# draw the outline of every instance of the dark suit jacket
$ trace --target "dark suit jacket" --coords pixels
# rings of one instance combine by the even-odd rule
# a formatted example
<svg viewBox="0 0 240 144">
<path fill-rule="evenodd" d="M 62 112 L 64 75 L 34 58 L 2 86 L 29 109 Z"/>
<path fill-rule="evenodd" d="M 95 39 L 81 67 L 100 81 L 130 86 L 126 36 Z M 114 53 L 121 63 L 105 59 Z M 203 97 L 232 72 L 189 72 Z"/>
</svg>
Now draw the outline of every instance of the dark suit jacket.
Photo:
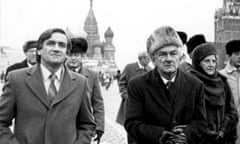
<svg viewBox="0 0 240 144">
<path fill-rule="evenodd" d="M 65 69 L 63 80 L 57 95 L 51 104 L 43 84 L 41 71 L 39 64 L 31 68 L 17 70 L 10 73 L 6 82 L 3 88 L 3 91 L 0 102 L 0 143 L 3 144 L 89 144 L 91 140 L 95 125 L 90 107 L 90 103 L 88 97 L 89 92 L 87 84 L 87 79 L 79 74 L 71 72 L 67 69 Z M 14 134 L 10 131 L 9 126 L 15 117 Z"/>
<path fill-rule="evenodd" d="M 174 101 L 170 102 L 168 99 L 168 92 L 165 85 L 159 75 L 156 68 L 149 72 L 144 75 L 136 77 L 129 82 L 128 93 L 129 95 L 127 103 L 127 111 L 126 116 L 125 127 L 128 133 L 136 140 L 138 144 L 159 144 L 159 140 L 162 134 L 163 130 L 171 130 L 174 126 L 179 125 L 187 125 L 185 131 L 189 144 L 197 143 L 206 125 L 206 114 L 204 94 L 203 85 L 200 81 L 193 77 L 181 71 L 178 71 L 174 84 L 171 86 L 170 91 L 171 96 L 174 97 Z"/>
<path fill-rule="evenodd" d="M 148 67 L 145 69 L 140 69 L 140 68 L 137 62 L 133 63 L 131 63 L 126 66 L 123 71 L 120 77 L 119 84 L 119 88 L 122 99 L 117 116 L 117 117 L 116 121 L 122 125 L 124 125 L 125 118 L 126 112 L 126 101 L 128 96 L 127 91 L 128 81 L 129 83 L 130 79 L 136 76 L 141 75 L 149 71 L 150 71 L 150 67 Z"/>
<path fill-rule="evenodd" d="M 28 66 L 27 61 L 25 58 L 22 62 L 16 63 L 12 65 L 11 65 L 6 69 L 5 80 L 6 80 L 8 73 L 14 70 L 23 68 L 27 68 Z"/>
<path fill-rule="evenodd" d="M 84 67 L 83 66 L 79 72 L 79 73 L 83 74 L 88 80 L 89 87 L 90 91 L 90 97 L 93 110 L 93 114 L 95 121 L 97 125 L 96 130 L 100 130 L 100 131 L 104 132 L 105 117 L 103 97 L 102 96 L 97 73 L 87 68 Z"/>
</svg>

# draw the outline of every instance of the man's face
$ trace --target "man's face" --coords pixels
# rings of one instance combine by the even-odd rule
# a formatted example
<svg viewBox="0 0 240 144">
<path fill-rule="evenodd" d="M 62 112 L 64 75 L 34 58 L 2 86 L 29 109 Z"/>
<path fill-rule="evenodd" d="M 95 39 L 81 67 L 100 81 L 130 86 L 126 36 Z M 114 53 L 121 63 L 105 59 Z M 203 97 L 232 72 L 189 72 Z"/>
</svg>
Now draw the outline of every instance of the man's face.
<svg viewBox="0 0 240 144">
<path fill-rule="evenodd" d="M 240 51 L 236 52 L 233 52 L 231 56 L 229 57 L 230 59 L 231 64 L 235 67 L 238 68 L 240 67 Z"/>
<path fill-rule="evenodd" d="M 139 60 L 142 66 L 146 67 L 150 61 L 150 59 L 149 55 L 146 54 L 146 55 L 141 56 Z"/>
<path fill-rule="evenodd" d="M 67 45 L 67 38 L 64 34 L 56 32 L 52 34 L 51 37 L 43 42 L 42 49 L 39 50 L 39 54 L 41 55 L 41 63 L 47 66 L 53 67 L 58 66 L 59 66 L 64 63 L 66 57 Z"/>
<path fill-rule="evenodd" d="M 180 61 L 180 52 L 178 47 L 171 45 L 173 46 L 168 46 L 158 49 L 153 55 L 153 62 L 160 72 L 167 74 L 175 73 L 176 72 L 178 67 L 179 67 Z"/>
<path fill-rule="evenodd" d="M 80 53 L 71 53 L 73 54 L 69 54 L 67 58 L 67 64 L 69 67 L 76 68 L 80 67 L 82 62 L 82 54 Z"/>
<path fill-rule="evenodd" d="M 214 75 L 216 70 L 217 64 L 217 60 L 216 55 L 211 55 L 206 57 L 200 62 L 200 64 L 201 68 L 205 71 L 204 72 L 208 74 L 209 75 Z"/>
<path fill-rule="evenodd" d="M 29 50 L 25 52 L 26 60 L 27 58 L 28 63 L 32 64 L 32 65 L 36 63 L 36 56 L 37 48 L 33 48 L 29 49 Z"/>
</svg>

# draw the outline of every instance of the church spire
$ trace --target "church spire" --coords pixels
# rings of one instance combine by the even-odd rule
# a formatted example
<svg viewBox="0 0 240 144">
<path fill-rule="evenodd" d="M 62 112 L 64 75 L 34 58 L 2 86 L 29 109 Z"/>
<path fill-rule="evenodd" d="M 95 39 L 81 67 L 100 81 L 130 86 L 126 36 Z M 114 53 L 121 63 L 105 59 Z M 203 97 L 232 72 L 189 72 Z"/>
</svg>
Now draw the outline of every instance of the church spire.
<svg viewBox="0 0 240 144">
<path fill-rule="evenodd" d="M 93 5 L 93 0 L 90 0 L 90 7 L 94 6 Z"/>
</svg>

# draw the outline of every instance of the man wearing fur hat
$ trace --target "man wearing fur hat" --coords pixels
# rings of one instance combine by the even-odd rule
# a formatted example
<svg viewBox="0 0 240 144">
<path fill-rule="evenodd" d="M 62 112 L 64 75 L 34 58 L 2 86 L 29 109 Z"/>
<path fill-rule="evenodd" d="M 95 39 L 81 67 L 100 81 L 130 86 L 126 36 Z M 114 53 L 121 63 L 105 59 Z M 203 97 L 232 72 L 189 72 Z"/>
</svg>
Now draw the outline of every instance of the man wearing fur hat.
<svg viewBox="0 0 240 144">
<path fill-rule="evenodd" d="M 6 81 L 6 78 L 9 72 L 17 69 L 28 67 L 30 67 L 36 63 L 36 57 L 37 45 L 37 41 L 33 40 L 29 40 L 31 41 L 27 41 L 23 46 L 23 51 L 26 57 L 22 62 L 19 62 L 12 65 L 8 67 L 6 71 L 5 79 Z"/>
<path fill-rule="evenodd" d="M 200 139 L 206 126 L 206 114 L 204 94 L 203 84 L 199 80 L 188 74 L 178 69 L 182 55 L 181 48 L 183 45 L 176 31 L 171 26 L 164 26 L 155 30 L 150 36 L 149 49 L 148 51 L 155 66 L 153 70 L 144 75 L 133 78 L 129 83 L 128 88 L 128 96 L 125 127 L 129 135 L 133 137 L 137 142 L 139 144 L 169 144 L 167 143 L 176 144 L 196 144 L 200 143 Z"/>
<path fill-rule="evenodd" d="M 220 69 L 220 73 L 227 77 L 227 80 L 233 94 L 234 99 L 236 107 L 237 107 L 238 113 L 240 113 L 240 40 L 232 40 L 227 43 L 225 47 L 226 53 L 227 54 L 229 59 L 227 64 L 221 71 Z M 239 144 L 240 142 L 240 123 L 238 123 L 238 138 L 236 143 Z M 240 120 L 240 117 L 239 118 Z"/>
<path fill-rule="evenodd" d="M 83 62 L 82 61 L 83 57 L 87 50 L 88 46 L 86 39 L 82 38 L 72 38 L 71 41 L 72 45 L 72 49 L 68 52 L 68 57 L 66 63 L 66 64 L 71 70 L 79 73 L 85 76 L 88 80 L 88 82 L 90 90 L 90 99 L 92 106 L 93 113 L 94 119 L 97 125 L 96 130 L 96 136 L 95 140 L 99 141 L 100 143 L 100 140 L 104 132 L 104 121 L 105 123 L 104 116 L 104 105 L 102 96 L 98 79 L 98 77 L 97 73 L 83 66 Z"/>
</svg>

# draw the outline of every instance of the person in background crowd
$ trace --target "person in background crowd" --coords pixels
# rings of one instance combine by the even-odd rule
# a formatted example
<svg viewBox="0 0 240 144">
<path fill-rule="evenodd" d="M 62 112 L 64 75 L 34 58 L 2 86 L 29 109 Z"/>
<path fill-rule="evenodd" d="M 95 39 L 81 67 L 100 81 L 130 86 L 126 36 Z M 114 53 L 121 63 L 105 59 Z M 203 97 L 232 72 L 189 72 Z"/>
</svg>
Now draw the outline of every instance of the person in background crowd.
<svg viewBox="0 0 240 144">
<path fill-rule="evenodd" d="M 236 130 L 238 119 L 238 115 L 237 111 L 235 107 L 234 100 L 229 86 L 226 78 L 217 72 L 217 53 L 216 48 L 213 44 L 209 43 L 198 45 L 192 54 L 192 62 L 193 68 L 190 72 L 204 83 L 204 88 L 206 100 L 205 102 L 206 106 L 208 125 L 207 124 L 206 136 L 203 137 L 204 141 L 202 142 L 205 144 L 234 144 L 237 137 Z"/>
<path fill-rule="evenodd" d="M 129 135 L 135 139 L 137 144 L 198 144 L 206 126 L 206 115 L 204 93 L 203 84 L 196 78 L 178 69 L 182 53 L 182 47 L 183 45 L 176 31 L 171 26 L 164 26 L 155 30 L 151 35 L 149 39 L 149 49 L 148 51 L 155 66 L 153 70 L 143 75 L 135 77 L 129 81 L 127 90 L 128 96 L 126 115 L 125 127 Z"/>
<path fill-rule="evenodd" d="M 17 63 L 14 64 L 10 66 L 6 69 L 5 80 L 6 80 L 8 73 L 12 71 L 17 69 L 29 67 L 33 66 L 36 62 L 36 57 L 37 45 L 37 41 L 33 40 L 29 41 L 27 41 L 23 46 L 23 51 L 24 53 L 26 58 L 21 62 Z"/>
<path fill-rule="evenodd" d="M 69 69 L 70 69 L 75 72 L 79 73 L 85 76 L 88 80 L 88 82 L 90 90 L 90 99 L 92 107 L 94 119 L 97 125 L 95 134 L 96 134 L 95 140 L 99 142 L 104 132 L 105 117 L 104 106 L 103 98 L 102 96 L 98 78 L 98 74 L 92 70 L 89 69 L 84 66 L 83 65 L 83 60 L 82 62 L 85 53 L 86 53 L 88 46 L 87 40 L 83 38 L 72 38 L 71 41 L 72 45 L 72 49 L 68 52 L 68 57 L 66 63 Z"/>
<path fill-rule="evenodd" d="M 115 76 L 115 78 L 117 81 L 118 84 L 120 79 L 121 73 L 121 71 L 119 70 L 117 70 L 117 72 Z"/>
<path fill-rule="evenodd" d="M 183 54 L 181 58 L 181 63 L 183 63 L 187 61 L 186 46 L 185 47 L 187 40 L 187 34 L 185 32 L 181 31 L 177 31 L 177 33 L 179 36 L 183 44 L 183 48 L 182 46 L 183 50 Z"/>
<path fill-rule="evenodd" d="M 96 126 L 92 115 L 91 106 L 89 100 L 89 91 L 87 79 L 83 76 L 77 73 L 72 72 L 64 66 L 67 50 L 71 49 L 71 43 L 67 35 L 64 30 L 58 28 L 54 28 L 45 31 L 39 36 L 37 49 L 39 56 L 38 63 L 30 68 L 16 70 L 10 73 L 3 87 L 3 90 L 0 101 L 0 143 L 3 144 L 90 144 L 95 126 Z M 13 119 L 15 119 L 14 132 L 10 131 L 10 127 Z"/>
<path fill-rule="evenodd" d="M 228 56 L 228 62 L 225 67 L 221 70 L 219 72 L 223 75 L 227 77 L 227 81 L 231 89 L 238 112 L 240 114 L 240 40 L 232 40 L 227 43 L 225 47 L 226 51 L 226 53 Z M 238 134 L 237 143 L 238 144 L 240 143 L 240 123 L 239 121 L 237 130 Z M 240 115 L 239 117 L 240 120 Z"/>
<path fill-rule="evenodd" d="M 141 75 L 151 70 L 151 69 L 148 65 L 148 64 L 150 60 L 148 53 L 144 51 L 145 52 L 140 52 L 138 55 L 138 61 L 134 63 L 127 64 L 124 69 L 120 77 L 119 83 L 119 87 L 120 93 L 122 99 L 117 116 L 116 120 L 119 124 L 124 125 L 126 114 L 126 104 L 128 97 L 127 89 L 130 79 L 136 76 Z M 129 136 L 128 139 L 128 143 L 131 144 L 133 141 Z"/>
<path fill-rule="evenodd" d="M 187 72 L 189 72 L 192 68 L 191 59 L 192 51 L 199 45 L 203 43 L 206 43 L 206 40 L 204 35 L 202 34 L 197 34 L 193 36 L 187 41 L 186 45 L 187 47 L 187 52 L 189 56 L 190 60 L 191 61 L 188 61 L 182 62 L 179 68 L 184 71 Z"/>
</svg>

